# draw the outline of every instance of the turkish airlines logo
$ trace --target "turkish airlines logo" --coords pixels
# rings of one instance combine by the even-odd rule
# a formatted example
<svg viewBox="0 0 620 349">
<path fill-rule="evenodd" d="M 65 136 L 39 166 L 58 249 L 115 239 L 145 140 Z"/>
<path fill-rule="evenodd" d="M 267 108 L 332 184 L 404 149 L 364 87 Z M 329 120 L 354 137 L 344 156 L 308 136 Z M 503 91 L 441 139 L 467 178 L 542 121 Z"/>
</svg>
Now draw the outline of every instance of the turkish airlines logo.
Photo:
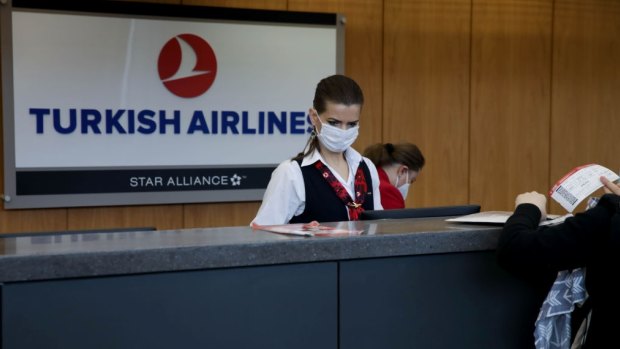
<svg viewBox="0 0 620 349">
<path fill-rule="evenodd" d="M 191 34 L 180 34 L 167 42 L 161 50 L 158 60 L 158 70 L 159 76 L 164 85 L 169 91 L 177 96 L 185 98 L 191 98 L 199 96 L 205 93 L 211 86 L 215 79 L 217 71 L 217 63 L 215 54 L 209 43 L 197 35 Z"/>
</svg>

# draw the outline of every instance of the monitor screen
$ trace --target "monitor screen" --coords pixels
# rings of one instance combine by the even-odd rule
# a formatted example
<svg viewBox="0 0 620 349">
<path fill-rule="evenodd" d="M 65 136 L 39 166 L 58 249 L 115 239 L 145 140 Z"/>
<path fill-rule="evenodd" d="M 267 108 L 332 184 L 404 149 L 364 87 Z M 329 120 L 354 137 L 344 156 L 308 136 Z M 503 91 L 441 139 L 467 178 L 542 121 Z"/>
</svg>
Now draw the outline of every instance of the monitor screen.
<svg viewBox="0 0 620 349">
<path fill-rule="evenodd" d="M 360 216 L 361 220 L 395 219 L 410 218 L 436 217 L 457 216 L 480 212 L 480 205 L 455 205 L 453 206 L 445 206 L 429 207 L 411 208 L 384 210 L 371 210 L 363 211 Z"/>
</svg>

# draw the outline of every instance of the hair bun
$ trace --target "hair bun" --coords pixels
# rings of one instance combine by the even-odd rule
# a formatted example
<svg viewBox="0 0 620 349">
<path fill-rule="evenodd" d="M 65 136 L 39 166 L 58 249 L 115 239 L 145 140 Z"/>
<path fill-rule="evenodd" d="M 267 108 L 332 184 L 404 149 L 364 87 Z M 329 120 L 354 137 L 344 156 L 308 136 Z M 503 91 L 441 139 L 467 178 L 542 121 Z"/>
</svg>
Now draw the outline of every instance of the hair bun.
<svg viewBox="0 0 620 349">
<path fill-rule="evenodd" d="M 386 143 L 384 146 L 387 152 L 391 155 L 394 151 L 395 149 L 393 144 L 391 143 Z"/>
</svg>

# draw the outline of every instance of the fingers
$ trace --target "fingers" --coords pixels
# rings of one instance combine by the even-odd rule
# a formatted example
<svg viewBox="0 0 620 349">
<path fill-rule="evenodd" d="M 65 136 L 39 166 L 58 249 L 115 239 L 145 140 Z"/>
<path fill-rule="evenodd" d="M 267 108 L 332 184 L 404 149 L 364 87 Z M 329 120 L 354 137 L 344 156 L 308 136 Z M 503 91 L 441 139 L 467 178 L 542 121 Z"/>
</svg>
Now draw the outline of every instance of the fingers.
<svg viewBox="0 0 620 349">
<path fill-rule="evenodd" d="M 601 175 L 600 180 L 603 185 L 604 185 L 604 189 L 606 193 L 612 193 L 618 195 L 620 195 L 620 186 L 610 181 L 605 177 Z"/>
<path fill-rule="evenodd" d="M 542 194 L 539 193 L 535 191 L 531 191 L 533 192 L 529 192 L 523 193 L 518 195 L 515 201 L 515 202 L 517 206 L 522 203 L 531 203 L 536 205 L 539 206 L 539 204 L 545 205 L 546 203 L 546 197 Z"/>
</svg>

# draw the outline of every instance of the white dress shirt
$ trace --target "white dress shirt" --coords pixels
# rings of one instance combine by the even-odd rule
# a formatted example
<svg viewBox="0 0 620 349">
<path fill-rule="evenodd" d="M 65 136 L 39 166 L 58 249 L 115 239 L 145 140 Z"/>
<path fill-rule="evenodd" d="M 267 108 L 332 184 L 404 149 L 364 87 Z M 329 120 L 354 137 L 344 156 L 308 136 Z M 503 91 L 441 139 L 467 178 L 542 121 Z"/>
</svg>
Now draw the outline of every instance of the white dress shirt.
<svg viewBox="0 0 620 349">
<path fill-rule="evenodd" d="M 301 214 L 305 209 L 305 188 L 303 176 L 299 164 L 293 160 L 285 160 L 274 170 L 257 214 L 251 224 L 267 225 L 287 224 L 293 217 Z M 314 151 L 302 160 L 301 166 L 310 166 L 320 159 L 330 170 L 347 191 L 351 197 L 355 197 L 354 183 L 355 175 L 361 160 L 365 161 L 370 173 L 372 182 L 372 190 L 375 210 L 383 209 L 381 205 L 378 174 L 373 162 L 363 156 L 352 147 L 343 152 L 349 168 L 349 174 L 346 181 L 324 160 L 318 151 Z"/>
</svg>

